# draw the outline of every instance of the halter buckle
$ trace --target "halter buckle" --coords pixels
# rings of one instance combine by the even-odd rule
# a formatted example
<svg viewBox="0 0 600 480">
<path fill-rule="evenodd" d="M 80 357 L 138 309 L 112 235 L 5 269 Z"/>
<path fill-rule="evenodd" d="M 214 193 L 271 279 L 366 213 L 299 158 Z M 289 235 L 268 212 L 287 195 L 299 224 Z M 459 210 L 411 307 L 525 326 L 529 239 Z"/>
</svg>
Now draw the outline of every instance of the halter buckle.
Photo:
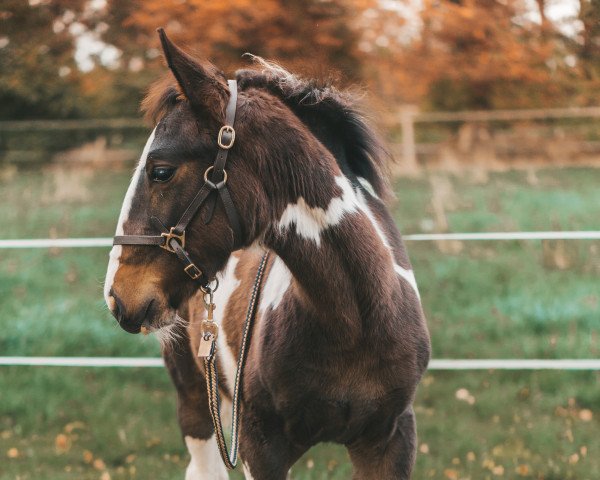
<svg viewBox="0 0 600 480">
<path fill-rule="evenodd" d="M 202 272 L 195 264 L 191 263 L 189 265 L 184 268 L 185 273 L 189 275 L 191 279 L 196 280 L 202 276 Z"/>
<path fill-rule="evenodd" d="M 230 149 L 233 145 L 235 140 L 235 131 L 233 127 L 228 125 L 221 126 L 218 136 L 218 146 L 226 150 Z M 225 144 L 223 142 L 223 134 L 228 132 L 231 136 L 229 143 Z"/>
<path fill-rule="evenodd" d="M 175 239 L 179 242 L 182 249 L 185 248 L 185 231 L 180 235 L 175 232 L 175 227 L 171 227 L 169 233 L 161 233 L 161 237 L 165 237 L 165 241 L 163 245 L 160 245 L 160 247 L 172 253 L 176 253 L 174 249 L 170 245 L 170 240 Z"/>
</svg>

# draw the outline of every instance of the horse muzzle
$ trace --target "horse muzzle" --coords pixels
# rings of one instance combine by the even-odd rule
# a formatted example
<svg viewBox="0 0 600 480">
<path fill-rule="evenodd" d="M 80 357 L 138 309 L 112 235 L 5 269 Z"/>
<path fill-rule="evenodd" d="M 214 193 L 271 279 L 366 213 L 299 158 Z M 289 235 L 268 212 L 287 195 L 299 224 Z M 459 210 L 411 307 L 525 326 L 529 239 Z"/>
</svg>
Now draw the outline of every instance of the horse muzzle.
<svg viewBox="0 0 600 480">
<path fill-rule="evenodd" d="M 140 333 L 143 326 L 147 331 L 154 325 L 160 323 L 162 313 L 160 308 L 156 299 L 148 299 L 135 309 L 127 309 L 121 299 L 111 290 L 108 297 L 114 301 L 109 302 L 109 307 L 111 312 L 118 322 L 121 328 L 127 332 L 133 334 Z"/>
</svg>

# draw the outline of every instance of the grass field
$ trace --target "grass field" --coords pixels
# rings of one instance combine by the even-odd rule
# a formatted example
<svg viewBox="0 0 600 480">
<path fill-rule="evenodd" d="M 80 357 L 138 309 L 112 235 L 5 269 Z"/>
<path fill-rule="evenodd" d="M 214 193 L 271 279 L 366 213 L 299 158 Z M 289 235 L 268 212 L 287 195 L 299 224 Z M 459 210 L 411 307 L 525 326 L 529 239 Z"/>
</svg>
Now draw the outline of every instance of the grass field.
<svg viewBox="0 0 600 480">
<path fill-rule="evenodd" d="M 600 354 L 600 242 L 512 242 L 408 243 L 430 325 L 436 358 L 597 358 Z M 0 367 L 0 479 L 182 479 L 188 457 L 178 433 L 173 390 L 165 370 L 20 367 Z M 486 479 L 511 478 L 594 480 L 600 478 L 600 376 L 598 372 L 482 372 L 429 372 L 423 380 L 416 402 L 420 441 L 414 479 Z M 0 355 L 129 356 L 158 356 L 158 346 L 153 338 L 128 335 L 116 326 L 103 304 L 101 289 L 107 258 L 107 249 L 0 250 Z M 404 234 L 446 228 L 450 231 L 487 231 L 599 229 L 600 169 L 576 169 L 494 173 L 485 181 L 443 174 L 396 181 L 394 212 Z M 23 238 L 111 236 L 130 173 L 53 170 L 20 174 L 7 170 L 0 179 L 1 238 Z M 341 448 L 325 444 L 313 449 L 293 468 L 293 479 L 348 479 L 352 470 Z"/>
</svg>

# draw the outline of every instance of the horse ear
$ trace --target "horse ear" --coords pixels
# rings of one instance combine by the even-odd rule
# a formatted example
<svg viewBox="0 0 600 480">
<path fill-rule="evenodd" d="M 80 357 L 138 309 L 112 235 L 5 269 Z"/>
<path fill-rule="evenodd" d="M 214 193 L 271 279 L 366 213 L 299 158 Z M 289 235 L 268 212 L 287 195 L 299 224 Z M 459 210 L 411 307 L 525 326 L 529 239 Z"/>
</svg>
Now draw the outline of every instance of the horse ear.
<svg viewBox="0 0 600 480">
<path fill-rule="evenodd" d="M 167 36 L 163 28 L 157 29 L 166 61 L 176 79 L 183 93 L 187 98 L 193 108 L 217 117 L 222 122 L 229 94 L 224 76 L 215 66 L 209 63 L 201 63 L 197 61 L 174 44 Z"/>
</svg>

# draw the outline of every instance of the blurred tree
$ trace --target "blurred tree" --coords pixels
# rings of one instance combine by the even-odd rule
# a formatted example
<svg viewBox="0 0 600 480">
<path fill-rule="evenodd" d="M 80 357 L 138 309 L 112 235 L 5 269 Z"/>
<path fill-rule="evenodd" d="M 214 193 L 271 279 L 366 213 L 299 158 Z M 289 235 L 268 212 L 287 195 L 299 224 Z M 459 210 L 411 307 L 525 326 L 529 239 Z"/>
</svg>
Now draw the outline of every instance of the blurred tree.
<svg viewBox="0 0 600 480">
<path fill-rule="evenodd" d="M 559 74 L 551 68 L 550 61 L 555 54 L 555 44 L 540 33 L 540 27 L 526 18 L 527 6 L 523 0 L 425 0 L 422 14 L 423 26 L 421 37 L 401 55 L 402 64 L 409 68 L 413 66 L 413 76 L 428 85 L 429 102 L 433 108 L 443 109 L 521 107 L 552 103 L 556 96 L 556 81 Z M 539 0 L 538 7 L 543 9 L 543 1 Z M 423 57 L 427 61 L 417 61 Z"/>
<path fill-rule="evenodd" d="M 76 117 L 84 114 L 78 91 L 78 83 L 81 75 L 77 68 L 74 57 L 74 43 L 73 38 L 63 20 L 74 22 L 77 17 L 81 17 L 85 4 L 85 0 L 56 0 L 51 2 L 12 0 L 4 0 L 0 6 L 0 98 L 0 118 L 25 118 Z"/>
<path fill-rule="evenodd" d="M 286 67 L 309 76 L 328 77 L 337 71 L 344 81 L 366 83 L 387 106 L 408 102 L 435 109 L 498 108 L 594 103 L 600 74 L 600 0 L 580 0 L 581 35 L 576 38 L 563 35 L 546 16 L 547 0 L 320 0 L 89 0 L 4 0 L 0 6 L 0 118 L 25 118 L 99 116 L 134 116 L 145 87 L 164 69 L 155 28 L 163 25 L 174 39 L 213 61 L 228 73 L 244 65 L 241 55 L 247 51 L 282 63 Z M 531 20 L 537 11 L 540 21 Z"/>
<path fill-rule="evenodd" d="M 264 0 L 259 3 L 251 0 L 234 0 L 227 2 L 199 0 L 190 0 L 183 2 L 176 0 L 135 0 L 131 2 L 112 1 L 110 10 L 123 9 L 117 15 L 123 18 L 128 35 L 115 31 L 110 39 L 123 50 L 128 50 L 132 31 L 137 44 L 144 46 L 147 52 L 136 51 L 137 56 L 143 55 L 150 60 L 155 56 L 158 43 L 155 32 L 157 27 L 164 26 L 172 39 L 196 50 L 199 55 L 209 58 L 225 70 L 241 67 L 241 56 L 247 52 L 281 62 L 288 67 L 312 74 L 323 74 L 332 70 L 343 73 L 345 77 L 356 80 L 361 76 L 361 65 L 357 47 L 358 34 L 353 26 L 357 10 L 376 2 L 372 0 Z"/>
<path fill-rule="evenodd" d="M 580 46 L 579 56 L 584 65 L 583 68 L 588 79 L 594 79 L 598 77 L 600 73 L 600 0 L 579 0 L 580 9 L 579 12 L 579 19 L 583 27 L 581 35 L 582 39 Z"/>
</svg>

